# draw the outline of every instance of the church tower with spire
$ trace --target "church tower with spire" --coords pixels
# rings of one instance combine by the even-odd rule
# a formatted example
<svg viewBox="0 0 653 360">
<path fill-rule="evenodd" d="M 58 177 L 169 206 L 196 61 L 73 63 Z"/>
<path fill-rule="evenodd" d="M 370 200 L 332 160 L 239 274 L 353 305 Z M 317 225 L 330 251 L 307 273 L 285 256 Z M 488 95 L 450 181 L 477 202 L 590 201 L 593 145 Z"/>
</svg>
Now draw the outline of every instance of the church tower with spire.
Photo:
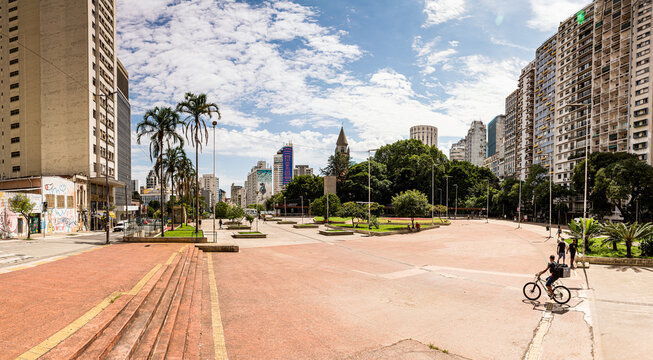
<svg viewBox="0 0 653 360">
<path fill-rule="evenodd" d="M 342 126 L 339 134 L 336 144 L 335 154 L 341 153 L 345 154 L 349 157 L 350 151 L 347 139 L 344 132 L 344 128 Z"/>
</svg>

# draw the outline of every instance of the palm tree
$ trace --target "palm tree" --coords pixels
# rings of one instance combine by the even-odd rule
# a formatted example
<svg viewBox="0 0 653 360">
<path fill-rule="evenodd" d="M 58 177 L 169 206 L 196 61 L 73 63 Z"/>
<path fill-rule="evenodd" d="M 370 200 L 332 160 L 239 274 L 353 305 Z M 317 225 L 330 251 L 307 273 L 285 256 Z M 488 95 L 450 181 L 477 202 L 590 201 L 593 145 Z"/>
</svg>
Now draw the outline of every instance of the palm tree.
<svg viewBox="0 0 653 360">
<path fill-rule="evenodd" d="M 179 142 L 183 147 L 183 138 L 175 131 L 179 123 L 179 116 L 174 110 L 169 107 L 155 108 L 147 111 L 144 116 L 143 120 L 138 124 L 136 129 L 137 133 L 137 143 L 140 144 L 143 136 L 149 136 L 150 143 L 149 148 L 150 154 L 150 161 L 154 158 L 158 158 L 157 162 L 162 163 L 164 143 L 165 140 L 170 148 L 170 142 L 175 143 Z M 164 205 L 164 184 L 163 167 L 160 167 L 161 191 L 161 204 Z M 163 210 L 161 213 L 161 236 L 163 236 L 165 231 L 163 222 Z"/>
<path fill-rule="evenodd" d="M 164 156 L 162 161 L 165 168 L 165 172 L 166 176 L 170 179 L 171 184 L 172 196 L 172 228 L 174 228 L 174 213 L 175 191 L 175 175 L 181 171 L 182 167 L 182 162 L 187 158 L 182 146 L 180 146 L 173 148 L 168 148 Z"/>
<path fill-rule="evenodd" d="M 213 103 L 207 103 L 205 94 L 196 95 L 192 93 L 186 93 L 184 100 L 177 105 L 177 112 L 189 114 L 184 120 L 184 128 L 187 139 L 190 132 L 191 144 L 195 145 L 196 154 L 195 165 L 195 188 L 198 189 L 198 155 L 202 144 L 208 141 L 208 130 L 203 116 L 207 116 L 211 118 L 213 113 L 217 113 L 218 120 L 222 118 L 217 104 Z M 195 232 L 199 232 L 199 195 L 196 190 L 195 197 L 195 211 L 196 227 Z"/>
<path fill-rule="evenodd" d="M 599 234 L 600 230 L 600 224 L 595 219 L 591 218 L 585 218 L 585 239 L 583 247 L 585 253 L 590 252 L 589 243 L 589 239 Z M 569 224 L 569 231 L 565 232 L 573 239 L 579 240 L 579 241 L 583 240 L 583 218 L 577 218 L 572 220 Z"/>
<path fill-rule="evenodd" d="M 653 224 L 649 223 L 645 223 L 641 224 L 637 223 L 628 224 L 622 223 L 614 223 L 610 221 L 601 227 L 601 233 L 607 236 L 607 238 L 603 240 L 603 244 L 613 243 L 613 249 L 617 243 L 625 242 L 627 254 L 625 255 L 629 258 L 632 257 L 632 246 L 633 242 L 639 239 L 642 240 L 653 236 Z"/>
</svg>

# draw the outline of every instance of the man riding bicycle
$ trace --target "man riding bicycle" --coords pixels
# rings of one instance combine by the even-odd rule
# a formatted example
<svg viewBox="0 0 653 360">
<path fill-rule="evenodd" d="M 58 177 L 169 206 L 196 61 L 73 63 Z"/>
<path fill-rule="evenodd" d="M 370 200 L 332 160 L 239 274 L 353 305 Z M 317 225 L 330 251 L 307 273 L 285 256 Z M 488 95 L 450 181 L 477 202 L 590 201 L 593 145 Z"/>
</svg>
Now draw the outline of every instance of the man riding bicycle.
<svg viewBox="0 0 653 360">
<path fill-rule="evenodd" d="M 555 281 L 559 279 L 559 277 L 555 269 L 557 263 L 555 261 L 555 257 L 554 255 L 550 255 L 549 259 L 550 261 L 545 269 L 535 275 L 539 278 L 544 272 L 549 271 L 551 275 L 547 277 L 546 286 L 547 289 L 550 297 L 552 297 L 553 292 L 552 285 Z"/>
</svg>

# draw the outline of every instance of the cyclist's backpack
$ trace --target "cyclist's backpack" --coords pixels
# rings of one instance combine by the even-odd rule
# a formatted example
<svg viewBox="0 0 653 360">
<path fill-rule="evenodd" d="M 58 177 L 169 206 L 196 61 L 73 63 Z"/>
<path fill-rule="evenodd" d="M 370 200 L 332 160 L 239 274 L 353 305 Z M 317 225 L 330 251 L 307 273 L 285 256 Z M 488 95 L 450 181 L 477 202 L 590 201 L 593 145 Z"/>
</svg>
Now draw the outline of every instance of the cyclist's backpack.
<svg viewBox="0 0 653 360">
<path fill-rule="evenodd" d="M 554 272 L 557 278 L 566 278 L 570 277 L 570 271 L 569 267 L 565 264 L 557 264 L 554 269 Z"/>
</svg>

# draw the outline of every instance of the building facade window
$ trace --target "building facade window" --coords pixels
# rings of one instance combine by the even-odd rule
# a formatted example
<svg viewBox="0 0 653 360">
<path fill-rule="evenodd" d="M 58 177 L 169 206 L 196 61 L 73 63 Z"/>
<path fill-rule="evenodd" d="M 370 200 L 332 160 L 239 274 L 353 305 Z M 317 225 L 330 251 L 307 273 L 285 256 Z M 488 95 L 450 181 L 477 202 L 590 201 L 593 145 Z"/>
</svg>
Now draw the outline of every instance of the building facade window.
<svg viewBox="0 0 653 360">
<path fill-rule="evenodd" d="M 20 156 L 20 152 L 18 151 L 13 151 L 15 152 L 11 152 L 11 157 L 14 158 L 18 157 Z"/>
<path fill-rule="evenodd" d="M 20 166 L 13 166 L 12 169 L 13 172 L 20 172 Z"/>
<path fill-rule="evenodd" d="M 10 126 L 11 129 L 16 129 L 20 127 L 20 124 L 18 123 L 12 123 Z"/>
<path fill-rule="evenodd" d="M 12 143 L 16 143 L 20 142 L 20 138 L 18 137 L 15 137 L 11 138 L 10 142 Z"/>
</svg>

